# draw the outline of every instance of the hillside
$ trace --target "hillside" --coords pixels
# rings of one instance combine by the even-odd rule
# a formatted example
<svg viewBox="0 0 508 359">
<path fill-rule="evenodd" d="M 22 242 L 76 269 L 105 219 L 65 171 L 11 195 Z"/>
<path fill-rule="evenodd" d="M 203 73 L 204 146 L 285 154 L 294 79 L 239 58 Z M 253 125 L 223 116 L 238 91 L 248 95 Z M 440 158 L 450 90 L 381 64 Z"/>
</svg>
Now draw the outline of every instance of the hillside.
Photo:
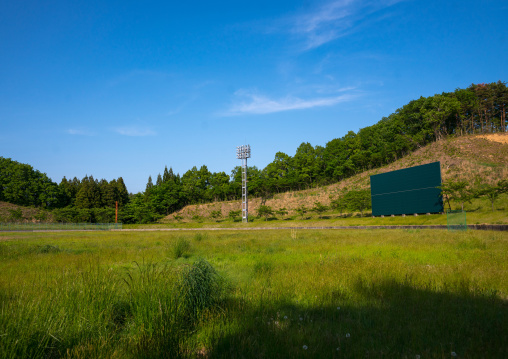
<svg viewBox="0 0 508 359">
<path fill-rule="evenodd" d="M 38 208 L 21 206 L 5 202 L 0 201 L 0 223 L 25 222 L 53 222 L 53 217 L 51 213 L 45 210 Z"/>
<path fill-rule="evenodd" d="M 465 136 L 437 141 L 419 149 L 403 158 L 383 167 L 367 171 L 332 185 L 304 190 L 277 194 L 268 199 L 254 198 L 249 198 L 249 213 L 255 214 L 260 205 L 264 204 L 271 207 L 275 210 L 285 207 L 289 211 L 289 215 L 295 215 L 295 209 L 302 205 L 312 207 L 316 201 L 328 206 L 339 191 L 344 188 L 349 189 L 356 189 L 369 188 L 371 175 L 377 174 L 438 161 L 441 161 L 441 171 L 443 180 L 451 179 L 472 182 L 479 177 L 488 183 L 494 183 L 502 179 L 508 178 L 508 133 L 497 134 L 470 136 Z M 240 210 L 242 201 L 237 200 L 185 206 L 183 209 L 164 218 L 162 222 L 173 221 L 175 214 L 189 220 L 195 216 L 204 217 L 210 217 L 211 212 L 220 210 L 223 216 L 227 216 L 230 210 Z"/>
</svg>

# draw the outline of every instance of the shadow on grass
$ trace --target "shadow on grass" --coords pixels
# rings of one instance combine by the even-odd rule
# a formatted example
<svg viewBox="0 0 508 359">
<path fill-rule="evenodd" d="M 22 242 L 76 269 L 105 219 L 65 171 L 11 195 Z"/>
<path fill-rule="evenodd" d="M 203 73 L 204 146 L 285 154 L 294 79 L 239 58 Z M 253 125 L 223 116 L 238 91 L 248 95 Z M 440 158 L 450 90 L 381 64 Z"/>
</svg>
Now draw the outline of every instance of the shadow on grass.
<svg viewBox="0 0 508 359">
<path fill-rule="evenodd" d="M 458 283 L 444 292 L 437 292 L 431 289 L 416 289 L 412 286 L 388 281 L 375 285 L 358 280 L 354 289 L 363 298 L 359 304 L 340 291 L 333 293 L 323 301 L 329 304 L 309 306 L 267 300 L 259 302 L 254 308 L 242 303 L 235 303 L 227 316 L 230 324 L 217 336 L 207 358 L 228 358 L 289 357 L 330 358 L 339 357 L 358 358 L 363 357 L 414 358 L 418 355 L 422 358 L 451 358 L 453 351 L 460 358 L 508 358 L 508 311 L 507 302 L 500 299 L 493 293 L 470 290 L 469 283 Z"/>
</svg>

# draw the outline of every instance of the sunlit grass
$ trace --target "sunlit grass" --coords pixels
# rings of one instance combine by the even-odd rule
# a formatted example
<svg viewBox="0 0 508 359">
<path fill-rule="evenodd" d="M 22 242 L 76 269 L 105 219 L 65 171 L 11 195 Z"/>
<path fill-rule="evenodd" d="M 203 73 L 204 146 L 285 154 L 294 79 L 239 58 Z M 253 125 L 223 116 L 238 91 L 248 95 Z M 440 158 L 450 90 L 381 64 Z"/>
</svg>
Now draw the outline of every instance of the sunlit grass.
<svg viewBox="0 0 508 359">
<path fill-rule="evenodd" d="M 452 350 L 460 357 L 503 357 L 507 356 L 508 318 L 508 233 L 486 231 L 448 232 L 444 230 L 318 230 L 267 230 L 251 232 L 231 231 L 190 232 L 26 233 L 0 233 L 0 357 L 224 357 L 414 357 L 450 357 Z M 178 243 L 186 243 L 182 256 L 173 255 Z"/>
<path fill-rule="evenodd" d="M 445 214 L 418 215 L 394 216 L 377 217 L 373 218 L 369 210 L 361 218 L 360 213 L 341 213 L 331 210 L 322 214 L 320 219 L 314 212 L 308 212 L 303 217 L 296 215 L 282 217 L 274 217 L 267 220 L 263 218 L 257 218 L 253 212 L 249 217 L 249 223 L 244 223 L 225 218 L 218 220 L 210 218 L 202 218 L 198 221 L 188 218 L 178 221 L 174 220 L 153 224 L 139 224 L 123 225 L 123 228 L 232 228 L 259 227 L 319 227 L 342 226 L 379 226 L 402 225 L 447 225 L 447 218 Z M 492 211 L 490 202 L 484 198 L 478 198 L 464 204 L 464 209 L 467 213 L 467 224 L 508 224 L 508 194 L 502 194 L 495 203 L 495 211 Z M 455 210 L 462 208 L 460 203 L 452 202 L 451 207 Z"/>
</svg>

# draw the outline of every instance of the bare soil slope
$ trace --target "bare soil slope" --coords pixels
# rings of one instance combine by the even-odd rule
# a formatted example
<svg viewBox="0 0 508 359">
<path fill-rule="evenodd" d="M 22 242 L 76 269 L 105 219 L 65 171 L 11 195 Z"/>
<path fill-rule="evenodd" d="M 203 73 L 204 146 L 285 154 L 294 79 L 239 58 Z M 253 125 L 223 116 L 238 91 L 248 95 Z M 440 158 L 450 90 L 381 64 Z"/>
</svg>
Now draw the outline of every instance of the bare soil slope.
<svg viewBox="0 0 508 359">
<path fill-rule="evenodd" d="M 473 183 L 477 177 L 488 183 L 495 183 L 501 179 L 508 178 L 508 133 L 498 134 L 450 138 L 432 143 L 399 160 L 381 168 L 369 170 L 332 185 L 300 191 L 277 194 L 269 199 L 253 198 L 249 199 L 249 213 L 256 213 L 260 205 L 265 204 L 275 210 L 286 207 L 291 215 L 295 214 L 295 209 L 302 205 L 309 207 L 313 207 L 316 201 L 328 206 L 341 189 L 368 188 L 370 184 L 370 176 L 377 174 L 433 162 L 440 161 L 443 181 L 450 179 L 465 180 Z M 195 205 L 190 205 L 177 212 L 164 218 L 169 221 L 177 214 L 185 218 L 191 218 L 195 216 L 209 217 L 212 211 L 221 210 L 223 216 L 227 216 L 230 210 L 241 210 L 241 200 L 220 202 Z"/>
</svg>

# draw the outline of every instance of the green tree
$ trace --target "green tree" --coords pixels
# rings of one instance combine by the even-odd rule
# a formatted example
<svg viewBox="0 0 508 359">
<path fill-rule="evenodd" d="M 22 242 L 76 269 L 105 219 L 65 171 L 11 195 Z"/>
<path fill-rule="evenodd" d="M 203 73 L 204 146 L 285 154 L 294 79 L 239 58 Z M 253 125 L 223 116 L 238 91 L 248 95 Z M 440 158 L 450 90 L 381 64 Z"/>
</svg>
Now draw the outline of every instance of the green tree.
<svg viewBox="0 0 508 359">
<path fill-rule="evenodd" d="M 219 172 L 217 173 L 213 173 L 210 178 L 210 185 L 208 190 L 210 193 L 209 198 L 216 201 L 221 200 L 227 200 L 228 190 L 230 177 L 224 172 Z"/>
<path fill-rule="evenodd" d="M 308 211 L 308 210 L 304 205 L 300 205 L 295 211 L 300 215 L 303 220 L 304 216 Z"/>
<path fill-rule="evenodd" d="M 125 184 L 122 177 L 120 177 L 115 181 L 117 182 L 113 184 L 116 188 L 115 194 L 117 196 L 115 200 L 119 201 L 119 206 L 123 206 L 127 204 L 129 201 L 129 193 Z"/>
<path fill-rule="evenodd" d="M 331 201 L 330 206 L 331 208 L 339 211 L 339 212 L 341 216 L 344 208 L 345 208 L 346 204 L 344 200 L 344 195 L 346 191 L 344 187 L 337 195 L 334 199 L 334 195 L 330 195 L 330 199 Z"/>
<path fill-rule="evenodd" d="M 484 196 L 489 199 L 491 203 L 491 207 L 493 212 L 495 211 L 494 205 L 496 201 L 502 193 L 506 193 L 508 190 L 508 180 L 502 180 L 497 183 L 497 185 L 483 184 L 478 188 L 479 195 Z"/>
<path fill-rule="evenodd" d="M 348 209 L 352 211 L 360 211 L 362 218 L 363 216 L 363 211 L 371 207 L 371 196 L 370 189 L 366 189 L 362 190 L 352 190 L 347 192 L 344 197 L 344 200 Z"/>
<path fill-rule="evenodd" d="M 505 180 L 500 180 L 497 184 L 498 187 L 500 192 L 503 193 L 508 193 L 508 180 L 504 179 Z"/>
<path fill-rule="evenodd" d="M 326 206 L 317 201 L 315 202 L 314 203 L 314 207 L 311 209 L 312 211 L 317 213 L 320 219 L 321 217 L 322 219 L 322 214 L 328 210 L 329 208 Z"/>
<path fill-rule="evenodd" d="M 284 207 L 281 208 L 275 211 L 276 214 L 280 216 L 282 217 L 280 218 L 282 218 L 288 214 L 288 210 Z"/>
<path fill-rule="evenodd" d="M 145 192 L 149 192 L 153 187 L 154 186 L 153 184 L 151 174 L 148 179 L 148 181 L 146 185 Z"/>
<path fill-rule="evenodd" d="M 257 213 L 258 213 L 258 217 L 264 216 L 265 218 L 265 220 L 266 222 L 269 217 L 273 217 L 273 210 L 270 206 L 262 205 L 258 208 Z"/>
<path fill-rule="evenodd" d="M 486 184 L 484 184 L 480 190 L 480 195 L 482 195 L 489 199 L 491 203 L 492 210 L 493 212 L 495 211 L 494 206 L 495 200 L 499 197 L 500 193 L 499 189 L 497 186 Z"/>
<path fill-rule="evenodd" d="M 82 209 L 101 208 L 101 198 L 99 186 L 97 181 L 91 176 L 86 176 L 82 179 L 80 187 L 76 195 L 75 206 Z"/>
<path fill-rule="evenodd" d="M 461 205 L 461 210 L 464 211 L 464 204 L 471 201 L 475 196 L 475 191 L 470 187 L 466 181 L 457 181 L 449 180 L 443 183 L 439 188 L 441 189 L 443 197 L 448 204 L 450 209 L 451 209 L 450 201 L 458 201 Z"/>
</svg>

